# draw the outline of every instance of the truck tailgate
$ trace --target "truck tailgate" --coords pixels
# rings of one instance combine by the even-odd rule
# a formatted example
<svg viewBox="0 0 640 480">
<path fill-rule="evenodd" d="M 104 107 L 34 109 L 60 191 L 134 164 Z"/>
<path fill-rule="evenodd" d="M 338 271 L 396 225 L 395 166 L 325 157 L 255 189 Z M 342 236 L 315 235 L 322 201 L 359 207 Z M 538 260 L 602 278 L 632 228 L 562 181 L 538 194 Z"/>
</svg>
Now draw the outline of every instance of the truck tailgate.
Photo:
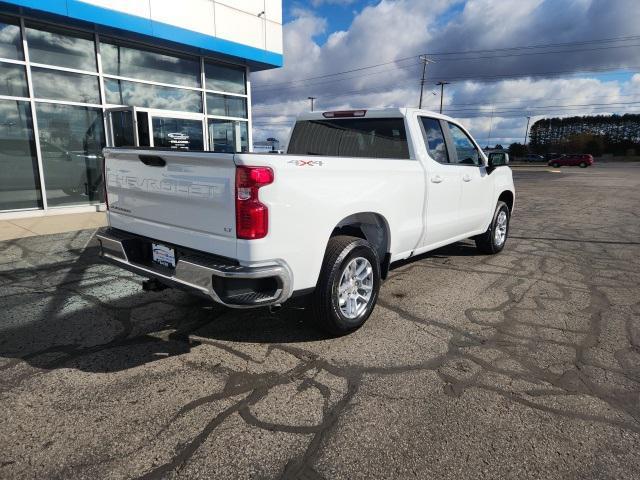
<svg viewBox="0 0 640 480">
<path fill-rule="evenodd" d="M 109 208 L 109 222 L 111 227 L 170 243 L 229 257 L 235 256 L 236 250 L 235 215 L 235 167 L 232 154 L 219 154 L 207 152 L 105 149 L 105 174 Z"/>
</svg>

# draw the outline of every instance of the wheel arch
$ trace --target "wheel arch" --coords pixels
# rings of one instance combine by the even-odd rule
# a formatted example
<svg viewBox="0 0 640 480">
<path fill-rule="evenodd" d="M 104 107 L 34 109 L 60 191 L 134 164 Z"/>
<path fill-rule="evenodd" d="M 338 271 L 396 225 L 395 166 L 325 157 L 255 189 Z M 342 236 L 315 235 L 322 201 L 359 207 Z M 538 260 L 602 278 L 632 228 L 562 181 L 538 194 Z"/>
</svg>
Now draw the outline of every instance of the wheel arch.
<svg viewBox="0 0 640 480">
<path fill-rule="evenodd" d="M 359 212 L 349 215 L 336 224 L 331 233 L 330 238 L 339 235 L 349 235 L 361 238 L 366 240 L 375 248 L 381 263 L 381 275 L 383 279 L 387 276 L 390 258 L 390 250 L 391 240 L 389 224 L 384 216 L 375 212 Z"/>
<path fill-rule="evenodd" d="M 506 203 L 509 209 L 509 211 L 510 215 L 513 211 L 514 204 L 515 198 L 514 193 L 510 190 L 503 190 L 498 197 L 497 201 L 502 201 Z"/>
</svg>

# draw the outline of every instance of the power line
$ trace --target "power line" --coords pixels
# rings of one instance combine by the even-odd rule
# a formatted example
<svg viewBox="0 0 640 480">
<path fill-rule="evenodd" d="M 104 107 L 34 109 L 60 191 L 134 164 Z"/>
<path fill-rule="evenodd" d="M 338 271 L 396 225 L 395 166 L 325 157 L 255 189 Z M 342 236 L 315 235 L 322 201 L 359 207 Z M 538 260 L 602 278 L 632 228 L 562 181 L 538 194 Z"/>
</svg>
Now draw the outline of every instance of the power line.
<svg viewBox="0 0 640 480">
<path fill-rule="evenodd" d="M 315 82 L 310 82 L 305 85 L 301 85 L 288 87 L 274 87 L 266 88 L 258 87 L 253 89 L 253 91 L 258 93 L 274 91 L 283 91 L 296 88 L 307 88 L 311 86 L 321 85 L 361 78 L 371 76 L 402 70 L 408 70 L 415 67 L 420 64 L 416 62 L 409 65 L 386 69 L 369 73 L 350 76 L 337 79 L 319 81 Z M 290 83 L 300 83 L 299 81 Z M 413 56 L 412 60 L 416 60 Z"/>
<path fill-rule="evenodd" d="M 492 116 L 498 116 L 501 118 L 510 118 L 527 116 L 536 117 L 547 117 L 559 114 L 575 113 L 585 111 L 584 115 L 589 115 L 592 111 L 603 110 L 610 110 L 625 113 L 633 113 L 637 110 L 622 109 L 620 106 L 616 107 L 603 106 L 601 107 L 591 107 L 588 112 L 585 107 L 561 107 L 550 109 L 544 112 L 532 112 L 526 109 L 495 110 L 485 112 L 481 111 L 471 112 L 450 112 L 457 118 L 488 118 Z M 292 126 L 297 115 L 291 115 L 292 120 L 275 122 L 263 121 L 254 121 L 252 125 L 261 127 L 276 126 Z M 634 105 L 633 108 L 639 108 L 639 105 Z"/>
<path fill-rule="evenodd" d="M 453 103 L 448 106 L 468 106 L 475 105 L 488 106 L 496 104 L 501 104 L 518 103 L 524 101 L 521 99 L 515 99 L 510 100 L 496 101 L 490 101 L 470 103 Z M 576 97 L 557 97 L 555 98 L 533 99 L 530 100 L 543 100 L 547 101 L 564 100 L 571 100 Z M 617 94 L 616 97 L 631 97 L 640 96 L 640 93 L 636 93 L 632 94 Z M 599 96 L 595 97 L 591 97 L 591 100 L 606 98 L 610 98 L 610 96 Z"/>
<path fill-rule="evenodd" d="M 539 77 L 552 78 L 560 75 L 573 74 L 571 75 L 589 73 L 613 71 L 624 71 L 640 69 L 638 66 L 630 66 L 623 69 L 617 68 L 595 68 L 587 70 L 574 70 L 547 72 L 532 72 L 519 74 L 505 75 L 484 75 L 452 76 L 447 78 L 450 80 L 476 80 L 480 81 L 485 80 L 496 81 L 523 78 L 532 78 Z M 353 94 L 384 93 L 391 91 L 387 86 L 379 86 L 368 89 L 359 89 L 347 91 L 343 91 L 333 94 L 333 98 L 339 98 Z M 411 85 L 415 85 L 415 81 L 411 80 L 407 80 L 402 82 L 395 82 L 394 87 Z"/>
<path fill-rule="evenodd" d="M 254 123 L 254 126 L 259 127 L 272 127 L 270 126 L 279 127 L 283 126 L 286 127 L 292 127 L 294 123 L 294 120 L 288 122 L 266 123 Z M 520 118 L 525 117 L 527 112 L 516 112 L 518 113 L 501 114 L 499 118 Z M 531 117 L 546 117 L 548 118 L 555 115 L 562 115 L 568 112 L 560 111 L 557 112 L 553 111 L 543 115 L 531 115 Z M 489 118 L 490 114 L 488 115 L 469 115 L 459 116 L 455 118 L 462 119 Z M 625 110 L 622 114 L 640 114 L 640 109 L 635 109 L 633 110 Z M 588 112 L 582 115 L 574 114 L 570 116 L 592 116 Z M 516 138 L 515 136 L 510 138 Z"/>
<path fill-rule="evenodd" d="M 532 52 L 508 54 L 501 55 L 479 56 L 460 58 L 446 58 L 437 60 L 440 62 L 463 61 L 503 58 L 539 55 L 560 54 L 590 51 L 607 50 L 619 48 L 636 47 L 640 46 L 640 44 L 632 44 L 630 45 L 619 45 L 602 47 L 598 47 L 578 49 L 561 50 L 540 52 Z"/>
<path fill-rule="evenodd" d="M 493 114 L 508 114 L 522 112 L 529 112 L 533 109 L 540 109 L 545 108 L 549 110 L 543 115 L 531 115 L 534 116 L 548 116 L 548 112 L 552 112 L 566 110 L 583 110 L 590 107 L 592 110 L 609 109 L 615 110 L 625 106 L 635 106 L 640 109 L 640 101 L 634 101 L 632 102 L 616 102 L 609 104 L 598 103 L 586 104 L 547 105 L 499 110 L 492 110 Z M 291 125 L 291 121 L 281 121 L 273 122 L 256 120 L 252 123 L 255 125 Z M 460 113 L 464 116 L 461 118 L 473 118 L 486 116 L 487 117 L 491 115 L 491 111 L 487 111 L 485 115 L 479 115 L 467 116 L 463 112 L 468 109 L 459 110 L 451 109 L 454 113 Z M 474 114 L 485 113 L 485 112 L 478 110 L 468 112 Z M 297 115 L 290 115 L 289 117 L 294 117 Z"/>
<path fill-rule="evenodd" d="M 559 71 L 533 72 L 514 74 L 490 75 L 479 75 L 471 74 L 447 76 L 448 80 L 480 79 L 504 79 L 528 77 L 549 76 L 568 74 L 576 74 L 611 71 L 620 71 L 640 69 L 640 66 L 628 66 L 624 67 L 608 67 L 584 69 L 579 69 Z"/>
<path fill-rule="evenodd" d="M 462 80 L 485 79 L 495 80 L 496 79 L 504 79 L 528 77 L 551 77 L 559 75 L 614 71 L 622 71 L 627 70 L 640 69 L 640 66 L 627 66 L 623 67 L 608 67 L 579 69 L 555 71 L 519 73 L 496 75 L 480 75 L 471 73 L 467 74 L 447 75 L 447 80 Z M 261 91 L 257 91 L 257 93 L 269 93 L 294 90 L 302 88 L 307 89 L 310 87 L 306 85 L 300 85 L 284 88 L 277 88 Z M 349 80 L 356 77 L 332 80 L 309 85 L 312 86 Z M 356 93 L 360 91 L 364 92 L 376 90 L 381 87 L 376 87 L 367 91 L 362 89 L 351 91 Z M 385 72 L 375 72 L 368 75 L 374 75 Z M 407 81 L 400 83 L 396 83 L 396 85 L 409 83 Z"/>
<path fill-rule="evenodd" d="M 543 48 L 607 43 L 622 41 L 636 40 L 640 39 L 640 35 L 632 35 L 634 36 L 616 37 L 570 42 L 541 44 L 533 45 L 510 47 L 490 49 L 462 51 L 436 52 L 431 52 L 427 55 L 434 56 L 467 55 L 481 53 L 501 52 L 514 51 L 526 49 L 538 49 Z M 321 75 L 286 81 L 269 83 L 256 86 L 259 88 L 303 82 L 310 80 L 321 79 L 365 70 L 396 63 L 417 58 L 417 54 L 376 64 L 368 65 L 352 69 L 336 72 Z M 624 45 L 620 46 L 610 46 L 604 48 L 616 48 L 636 46 L 637 45 Z M 470 60 L 467 58 L 463 58 L 459 60 Z M 444 58 L 440 61 L 447 61 Z M 510 54 L 504 56 L 513 56 Z M 562 54 L 568 51 L 563 51 Z"/>
<path fill-rule="evenodd" d="M 585 107 L 560 107 L 538 112 L 533 112 L 527 109 L 515 109 L 498 111 L 494 111 L 494 114 L 504 117 L 519 116 L 529 115 L 539 117 L 547 117 L 557 112 L 562 113 L 574 113 L 583 112 L 587 110 Z M 462 112 L 454 112 L 458 118 L 475 118 L 488 117 L 491 112 L 470 112 L 466 113 Z M 621 111 L 625 113 L 629 113 L 629 109 L 618 107 L 601 106 L 603 107 L 590 107 L 588 112 L 585 113 L 585 115 L 594 110 L 604 110 Z M 639 105 L 634 105 L 633 108 L 639 108 Z"/>
<path fill-rule="evenodd" d="M 474 106 L 482 106 L 489 107 L 493 105 L 501 105 L 524 102 L 522 101 L 524 100 L 515 98 L 511 100 L 496 100 L 480 102 L 464 103 L 452 103 L 447 106 L 451 107 Z M 576 97 L 554 97 L 556 98 L 529 99 L 533 101 L 542 100 L 549 101 L 568 100 L 572 100 Z M 252 108 L 253 111 L 263 109 L 271 110 L 277 104 L 263 104 L 261 105 L 257 105 Z M 632 94 L 616 94 L 616 97 L 640 97 L 640 93 L 634 93 Z M 611 97 L 607 95 L 605 96 L 599 96 L 591 97 L 590 100 L 607 99 Z M 305 102 L 306 100 L 300 99 L 295 103 Z M 454 107 L 452 110 L 456 110 Z"/>
<path fill-rule="evenodd" d="M 551 111 L 565 111 L 576 110 L 578 111 L 587 109 L 594 110 L 620 109 L 627 106 L 632 106 L 640 103 L 640 101 L 633 101 L 621 102 L 552 105 L 554 106 L 543 105 L 503 107 L 502 109 L 494 110 L 494 113 L 503 116 L 509 113 L 520 112 L 523 114 L 532 114 L 538 116 L 542 113 L 547 114 Z M 493 103 L 475 104 L 451 104 L 448 109 L 449 114 L 459 116 L 483 116 L 493 104 L 499 104 L 502 102 L 491 102 Z M 253 122 L 254 125 L 268 124 L 269 125 L 289 125 L 292 120 L 274 122 L 268 121 L 262 121 L 258 119 Z M 454 108 L 457 106 L 464 106 L 466 105 L 480 105 L 476 108 Z M 549 98 L 547 101 L 568 99 L 572 97 L 562 97 L 557 99 Z M 426 106 L 425 109 L 435 111 L 437 106 Z M 545 112 L 535 112 L 541 109 L 549 109 Z M 296 113 L 287 117 L 296 118 Z M 633 95 L 619 95 L 622 96 L 636 96 L 640 94 Z M 602 97 L 593 97 L 596 98 L 604 98 Z"/>
<path fill-rule="evenodd" d="M 561 115 L 566 116 L 573 112 L 558 111 L 556 112 L 551 112 L 544 115 L 540 114 L 532 115 L 532 117 L 536 117 L 547 118 Z M 521 118 L 525 116 L 527 112 L 516 112 L 518 113 L 500 114 L 500 118 Z M 458 116 L 455 118 L 462 119 L 485 118 L 489 115 L 464 115 L 462 116 Z M 640 113 L 640 110 L 626 110 L 622 113 L 627 114 L 635 114 Z M 579 114 L 575 113 L 569 116 L 591 116 L 590 113 Z M 593 115 L 600 113 L 598 112 L 594 112 Z"/>
<path fill-rule="evenodd" d="M 557 43 L 537 44 L 522 46 L 487 49 L 460 51 L 436 52 L 429 53 L 434 56 L 457 55 L 466 54 L 487 53 L 491 52 L 506 51 L 555 47 L 581 45 L 599 43 L 607 43 L 640 39 L 640 35 L 629 35 L 631 36 L 613 37 L 580 41 Z"/>
<path fill-rule="evenodd" d="M 640 104 L 640 101 L 632 101 L 630 102 L 621 102 L 599 103 L 576 104 L 556 105 L 549 105 L 527 106 L 523 106 L 522 109 L 538 109 L 563 107 L 580 107 L 603 106 L 607 107 L 610 106 L 620 106 L 636 104 Z M 473 111 L 480 109 L 479 108 L 473 108 L 449 109 L 452 111 L 457 111 L 455 112 L 472 110 Z M 487 105 L 487 107 L 491 107 L 491 105 Z"/>
<path fill-rule="evenodd" d="M 556 109 L 550 109 L 543 111 L 533 111 L 526 109 L 494 110 L 493 114 L 502 118 L 514 116 L 527 116 L 546 117 L 557 114 L 567 114 L 585 112 L 584 114 L 596 113 L 600 110 L 620 112 L 627 113 L 629 108 L 619 107 L 597 107 L 583 108 L 570 107 L 566 108 L 560 107 Z M 491 116 L 491 111 L 476 111 L 474 112 L 451 112 L 451 116 L 458 118 L 487 118 Z M 634 108 L 640 108 L 639 104 L 631 107 Z"/>
<path fill-rule="evenodd" d="M 334 76 L 361 71 L 369 69 L 396 63 L 408 60 L 414 60 L 417 58 L 417 54 L 409 57 L 405 57 L 398 59 L 382 63 L 369 65 L 361 67 L 343 71 L 326 74 L 317 76 L 300 79 L 296 79 L 288 81 L 259 85 L 259 87 L 294 83 L 317 79 L 321 79 Z"/>
</svg>

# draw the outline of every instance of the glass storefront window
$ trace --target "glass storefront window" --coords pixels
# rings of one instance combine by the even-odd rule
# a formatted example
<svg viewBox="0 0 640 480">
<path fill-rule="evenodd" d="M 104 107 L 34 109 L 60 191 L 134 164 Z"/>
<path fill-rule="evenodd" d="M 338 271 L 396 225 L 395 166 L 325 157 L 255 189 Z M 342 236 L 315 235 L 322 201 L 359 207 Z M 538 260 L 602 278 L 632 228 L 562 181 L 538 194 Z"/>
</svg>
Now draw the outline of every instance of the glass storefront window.
<svg viewBox="0 0 640 480">
<path fill-rule="evenodd" d="M 95 49 L 95 43 L 91 34 L 71 33 L 67 30 L 36 26 L 27 26 L 26 32 L 29 54 L 31 62 L 64 67 L 88 71 L 97 71 Z"/>
<path fill-rule="evenodd" d="M 205 79 L 206 89 L 241 94 L 246 94 L 246 87 L 245 70 L 242 68 L 236 68 L 224 65 L 205 62 Z"/>
<path fill-rule="evenodd" d="M 62 100 L 84 103 L 100 104 L 99 85 L 97 76 L 87 75 L 35 67 L 32 67 L 32 80 L 35 98 Z"/>
<path fill-rule="evenodd" d="M 203 124 L 202 120 L 185 119 L 165 117 L 153 117 L 152 123 L 154 146 L 184 150 L 204 150 Z"/>
<path fill-rule="evenodd" d="M 230 117 L 247 118 L 247 106 L 246 99 L 247 98 L 215 94 L 207 94 L 207 113 L 210 115 L 226 116 Z"/>
<path fill-rule="evenodd" d="M 152 85 L 128 81 L 109 79 L 105 79 L 104 82 L 106 98 L 107 103 L 111 104 L 143 107 L 187 112 L 202 113 L 202 97 L 201 93 L 197 91 Z"/>
<path fill-rule="evenodd" d="M 27 85 L 25 66 L 0 62 L 0 95 L 23 97 L 28 97 L 29 95 Z"/>
<path fill-rule="evenodd" d="M 237 151 L 248 152 L 248 131 L 247 122 L 241 121 L 220 120 L 216 119 L 208 119 L 209 146 L 209 150 L 216 152 L 227 153 L 233 153 Z"/>
<path fill-rule="evenodd" d="M 173 56 L 114 44 L 101 42 L 100 49 L 103 72 L 106 74 L 162 83 L 173 84 L 181 86 L 200 87 L 200 63 L 198 59 Z"/>
<path fill-rule="evenodd" d="M 0 100 L 0 210 L 6 210 L 36 208 L 41 208 L 42 204 L 34 133 L 30 105 L 28 101 Z"/>
<path fill-rule="evenodd" d="M 246 67 L 206 59 L 194 53 L 174 52 L 152 45 L 136 46 L 134 41 L 105 38 L 97 46 L 95 31 L 70 28 L 62 23 L 50 24 L 48 20 L 20 19 L 23 14 L 0 14 L 0 157 L 0 210 L 38 208 L 88 204 L 102 202 L 102 149 L 106 144 L 102 109 L 118 105 L 126 109 L 114 120 L 115 143 L 119 145 L 135 145 L 134 127 L 141 145 L 198 150 L 210 149 L 219 152 L 249 151 L 247 80 Z M 98 58 L 102 59 L 101 71 L 98 75 Z"/>
<path fill-rule="evenodd" d="M 21 38 L 19 22 L 16 20 L 0 17 L 0 58 L 4 58 L 16 60 L 23 60 L 22 40 Z"/>
<path fill-rule="evenodd" d="M 66 105 L 38 103 L 36 109 L 47 199 L 48 205 L 56 206 L 102 202 L 103 191 L 102 184 L 102 149 L 105 145 L 105 139 L 102 113 L 101 109 Z"/>
</svg>

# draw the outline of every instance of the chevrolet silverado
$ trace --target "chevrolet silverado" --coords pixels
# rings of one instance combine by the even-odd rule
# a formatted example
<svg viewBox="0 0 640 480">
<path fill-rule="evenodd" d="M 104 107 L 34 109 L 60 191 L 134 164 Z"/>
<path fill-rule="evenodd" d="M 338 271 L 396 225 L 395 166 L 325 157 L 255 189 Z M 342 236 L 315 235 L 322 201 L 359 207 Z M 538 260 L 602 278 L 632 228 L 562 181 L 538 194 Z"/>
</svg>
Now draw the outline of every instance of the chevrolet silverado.
<svg viewBox="0 0 640 480">
<path fill-rule="evenodd" d="M 106 148 L 104 174 L 109 227 L 97 233 L 102 258 L 149 279 L 157 285 L 182 288 L 234 308 L 278 306 L 297 296 L 306 298 L 314 318 L 328 331 L 339 336 L 361 327 L 374 309 L 382 280 L 388 275 L 390 264 L 471 237 L 481 253 L 494 254 L 504 249 L 514 205 L 514 186 L 507 153 L 493 152 L 487 156 L 463 126 L 448 116 L 412 108 L 307 113 L 298 118 L 291 133 L 286 154 L 223 153 L 147 148 Z"/>
</svg>

